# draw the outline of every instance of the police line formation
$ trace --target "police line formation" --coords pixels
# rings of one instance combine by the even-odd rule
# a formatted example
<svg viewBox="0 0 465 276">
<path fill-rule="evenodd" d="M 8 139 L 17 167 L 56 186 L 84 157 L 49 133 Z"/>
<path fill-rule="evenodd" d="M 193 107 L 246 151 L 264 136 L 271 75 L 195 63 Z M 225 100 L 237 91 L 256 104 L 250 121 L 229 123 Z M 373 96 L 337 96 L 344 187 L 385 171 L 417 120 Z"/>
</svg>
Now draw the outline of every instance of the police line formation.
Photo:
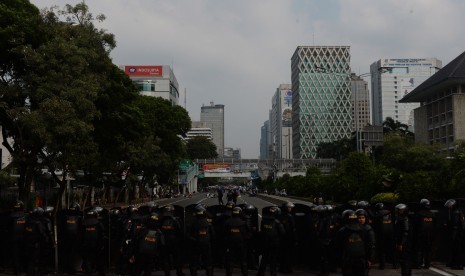
<svg viewBox="0 0 465 276">
<path fill-rule="evenodd" d="M 370 269 L 384 269 L 387 264 L 391 267 L 400 267 L 402 275 L 411 275 L 412 268 L 430 268 L 432 257 L 445 262 L 453 269 L 463 269 L 465 223 L 460 199 L 451 199 L 445 202 L 431 202 L 424 198 L 418 203 L 392 205 L 378 203 L 372 206 L 366 201 L 352 201 L 345 205 L 337 207 L 325 205 L 321 197 L 319 202 L 304 204 L 285 203 L 281 206 L 269 206 L 262 209 L 262 218 L 259 226 L 258 209 L 251 205 L 228 202 L 224 205 L 207 206 L 200 204 L 183 207 L 175 205 L 158 206 L 153 203 L 139 207 L 113 208 L 109 210 L 99 207 L 93 207 L 82 210 L 78 204 L 57 213 L 56 227 L 51 223 L 51 209 L 36 207 L 29 213 L 24 213 L 24 204 L 18 200 L 10 213 L 3 216 L 2 221 L 8 225 L 3 236 L 9 245 L 1 247 L 3 266 L 17 274 L 39 275 L 56 270 L 71 274 L 80 271 L 87 275 L 94 273 L 101 275 L 110 270 L 120 275 L 150 275 L 154 271 L 160 270 L 169 276 L 172 269 L 178 275 L 196 275 L 199 269 L 205 270 L 207 275 L 212 275 L 215 267 L 225 268 L 226 274 L 231 276 L 234 266 L 238 266 L 243 276 L 250 271 L 264 276 L 267 266 L 271 275 L 282 273 L 292 273 L 293 266 L 305 264 L 319 271 L 320 275 L 327 275 L 338 267 L 343 275 L 368 275 Z M 441 244 L 446 250 L 439 248 Z"/>
</svg>

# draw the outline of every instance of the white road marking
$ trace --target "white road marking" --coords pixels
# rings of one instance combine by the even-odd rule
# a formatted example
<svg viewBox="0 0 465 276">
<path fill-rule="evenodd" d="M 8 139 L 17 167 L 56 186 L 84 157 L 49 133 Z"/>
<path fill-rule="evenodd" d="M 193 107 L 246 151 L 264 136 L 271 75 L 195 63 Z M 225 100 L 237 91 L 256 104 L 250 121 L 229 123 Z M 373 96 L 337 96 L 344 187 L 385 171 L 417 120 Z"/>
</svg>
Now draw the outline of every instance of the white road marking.
<svg viewBox="0 0 465 276">
<path fill-rule="evenodd" d="M 431 267 L 428 269 L 439 274 L 446 276 L 454 276 L 454 274 L 449 273 L 442 270 L 436 269 L 438 268 Z"/>
</svg>

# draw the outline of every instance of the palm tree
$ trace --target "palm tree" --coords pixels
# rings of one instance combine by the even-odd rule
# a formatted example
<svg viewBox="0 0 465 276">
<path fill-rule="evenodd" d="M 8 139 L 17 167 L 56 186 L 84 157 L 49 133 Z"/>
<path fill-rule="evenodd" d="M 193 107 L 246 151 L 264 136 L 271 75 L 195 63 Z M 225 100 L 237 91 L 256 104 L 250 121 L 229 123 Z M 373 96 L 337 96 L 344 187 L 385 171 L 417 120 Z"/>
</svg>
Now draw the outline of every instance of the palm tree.
<svg viewBox="0 0 465 276">
<path fill-rule="evenodd" d="M 387 117 L 383 123 L 383 130 L 384 134 L 391 133 L 397 133 L 401 135 L 409 136 L 413 136 L 412 132 L 408 130 L 408 125 L 402 123 L 390 117 Z"/>
</svg>

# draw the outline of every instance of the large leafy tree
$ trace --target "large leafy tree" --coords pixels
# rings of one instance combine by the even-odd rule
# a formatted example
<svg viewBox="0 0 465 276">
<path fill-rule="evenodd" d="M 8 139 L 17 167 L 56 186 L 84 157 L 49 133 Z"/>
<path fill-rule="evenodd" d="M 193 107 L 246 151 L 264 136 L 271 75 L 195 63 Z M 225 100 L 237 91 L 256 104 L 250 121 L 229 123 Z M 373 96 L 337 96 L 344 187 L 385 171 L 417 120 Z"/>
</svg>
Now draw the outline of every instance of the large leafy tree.
<svg viewBox="0 0 465 276">
<path fill-rule="evenodd" d="M 195 136 L 188 140 L 187 145 L 187 150 L 188 156 L 191 160 L 198 159 L 206 159 L 215 158 L 218 156 L 216 146 L 208 137 L 202 136 Z"/>
<path fill-rule="evenodd" d="M 155 153 L 157 154 L 151 157 L 155 159 L 150 168 L 146 164 L 140 168 L 146 173 L 150 172 L 150 178 L 156 175 L 159 183 L 171 183 L 179 165 L 179 162 L 187 157 L 186 149 L 180 137 L 185 137 L 187 132 L 191 126 L 191 121 L 186 110 L 179 106 L 174 106 L 167 100 L 158 97 L 138 96 L 137 100 L 133 104 L 141 113 L 144 131 L 141 135 L 148 137 L 161 149 Z"/>
<path fill-rule="evenodd" d="M 135 88 L 110 61 L 109 53 L 115 46 L 114 36 L 94 27 L 95 20 L 104 20 L 103 16 L 93 16 L 83 2 L 74 6 L 67 5 L 65 9 L 58 12 L 52 8 L 41 15 L 31 6 L 30 21 L 35 23 L 33 37 L 40 37 L 31 43 L 27 39 L 27 34 L 20 36 L 25 38 L 22 42 L 2 45 L 11 58 L 2 64 L 2 79 L 0 95 L 0 119 L 2 123 L 2 133 L 5 146 L 13 157 L 13 166 L 18 167 L 19 177 L 20 197 L 27 200 L 30 182 L 44 166 L 48 167 L 55 180 L 61 186 L 60 193 L 64 191 L 66 178 L 55 175 L 56 170 L 63 170 L 63 176 L 67 176 L 78 169 L 93 167 L 99 160 L 99 148 L 102 153 L 103 140 L 94 139 L 96 126 L 101 128 L 103 120 L 109 121 L 116 116 L 111 107 L 105 111 L 103 102 L 114 90 L 116 95 L 114 102 L 127 100 L 136 95 Z M 28 1 L 7 1 L 9 10 L 22 9 Z M 22 27 L 18 22 L 16 28 L 10 21 L 3 30 L 13 26 L 18 32 L 27 31 L 29 26 Z M 2 35 L 10 34 L 6 41 L 15 41 L 15 33 L 3 31 Z M 6 14 L 11 21 L 16 18 L 23 19 L 13 12 Z M 126 112 L 133 115 L 137 112 Z M 106 131 L 101 130 L 100 135 Z M 65 21 L 61 20 L 64 15 Z"/>
</svg>

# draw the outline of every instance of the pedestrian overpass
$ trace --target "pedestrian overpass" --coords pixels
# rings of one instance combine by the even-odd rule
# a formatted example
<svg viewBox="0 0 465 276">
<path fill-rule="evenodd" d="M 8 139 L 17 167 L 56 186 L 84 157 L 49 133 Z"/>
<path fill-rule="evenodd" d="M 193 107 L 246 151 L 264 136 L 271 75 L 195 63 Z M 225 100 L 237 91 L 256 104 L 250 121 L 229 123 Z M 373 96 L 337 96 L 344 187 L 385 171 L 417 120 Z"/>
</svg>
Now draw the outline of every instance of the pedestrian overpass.
<svg viewBox="0 0 465 276">
<path fill-rule="evenodd" d="M 292 177 L 300 175 L 305 176 L 306 172 L 309 167 L 318 167 L 323 174 L 327 174 L 336 166 L 336 159 L 245 159 L 223 158 L 217 158 L 215 159 L 196 159 L 191 164 L 180 166 L 178 172 L 178 184 L 183 185 L 183 193 L 197 191 L 197 180 L 202 177 L 211 178 L 234 179 L 240 178 L 243 179 L 253 179 L 258 178 L 265 179 L 272 175 L 275 180 L 287 174 Z"/>
</svg>

